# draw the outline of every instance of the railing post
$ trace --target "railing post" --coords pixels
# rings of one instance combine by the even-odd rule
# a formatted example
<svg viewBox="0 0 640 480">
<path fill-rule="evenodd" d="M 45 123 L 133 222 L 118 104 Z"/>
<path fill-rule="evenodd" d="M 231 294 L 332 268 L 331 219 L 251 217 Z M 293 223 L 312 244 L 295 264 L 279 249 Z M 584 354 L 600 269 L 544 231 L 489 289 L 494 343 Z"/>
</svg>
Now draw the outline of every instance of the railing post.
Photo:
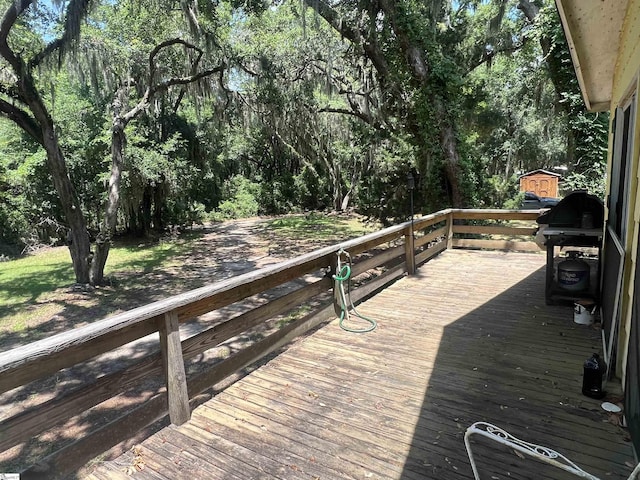
<svg viewBox="0 0 640 480">
<path fill-rule="evenodd" d="M 159 329 L 161 349 L 162 353 L 167 391 L 170 422 L 176 425 L 181 425 L 190 419 L 190 410 L 184 362 L 180 340 L 178 314 L 174 311 L 165 313 Z"/>
<path fill-rule="evenodd" d="M 414 275 L 416 267 L 415 256 L 415 247 L 414 240 L 413 221 L 410 225 L 405 232 L 405 247 L 406 267 L 408 275 Z"/>
<path fill-rule="evenodd" d="M 448 225 L 447 234 L 447 249 L 451 249 L 453 246 L 453 212 L 449 212 L 447 216 L 447 227 Z"/>
</svg>

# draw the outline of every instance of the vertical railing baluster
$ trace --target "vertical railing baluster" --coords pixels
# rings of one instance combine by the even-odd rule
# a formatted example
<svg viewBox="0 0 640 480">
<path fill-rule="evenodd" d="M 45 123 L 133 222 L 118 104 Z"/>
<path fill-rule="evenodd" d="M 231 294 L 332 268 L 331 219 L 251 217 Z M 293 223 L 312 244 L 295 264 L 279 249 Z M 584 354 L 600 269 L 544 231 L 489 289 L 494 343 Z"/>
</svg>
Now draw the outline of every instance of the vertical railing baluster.
<svg viewBox="0 0 640 480">
<path fill-rule="evenodd" d="M 169 415 L 171 423 L 177 425 L 181 425 L 190 419 L 190 410 L 184 362 L 180 339 L 178 315 L 174 310 L 165 314 L 159 328 L 160 340 L 166 382 L 168 401 Z"/>
</svg>

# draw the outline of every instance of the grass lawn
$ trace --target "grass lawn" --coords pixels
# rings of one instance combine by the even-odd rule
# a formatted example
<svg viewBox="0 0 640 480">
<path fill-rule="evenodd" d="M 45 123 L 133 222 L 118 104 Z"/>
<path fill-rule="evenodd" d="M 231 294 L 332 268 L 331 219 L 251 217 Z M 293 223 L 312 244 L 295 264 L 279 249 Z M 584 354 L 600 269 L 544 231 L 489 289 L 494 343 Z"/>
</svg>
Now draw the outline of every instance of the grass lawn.
<svg viewBox="0 0 640 480">
<path fill-rule="evenodd" d="M 45 248 L 37 253 L 19 259 L 0 263 L 0 333 L 8 331 L 19 332 L 32 325 L 43 317 L 50 317 L 61 312 L 69 289 L 75 281 L 68 247 Z M 174 257 L 178 254 L 187 251 L 189 247 L 189 239 L 181 239 L 176 241 L 124 246 L 116 246 L 111 249 L 105 271 L 105 276 L 114 275 L 117 279 L 128 272 L 146 274 L 157 268 L 165 268 L 170 266 Z M 86 307 L 97 304 L 105 295 L 88 297 L 84 303 Z M 121 287 L 127 288 L 126 281 Z"/>
<path fill-rule="evenodd" d="M 316 213 L 311 213 L 304 215 L 295 215 L 274 219 L 265 224 L 266 230 L 273 235 L 282 239 L 293 239 L 307 241 L 316 241 L 326 243 L 338 243 L 346 239 L 364 235 L 373 231 L 373 227 L 367 225 L 360 219 L 356 217 L 344 217 L 328 215 L 324 215 Z"/>
<path fill-rule="evenodd" d="M 377 226 L 365 223 L 360 217 L 351 216 L 325 215 L 317 213 L 311 213 L 302 215 L 294 215 L 273 219 L 263 224 L 262 236 L 271 244 L 276 245 L 280 254 L 290 258 L 325 246 L 339 243 L 349 239 L 361 236 L 376 230 Z"/>
<path fill-rule="evenodd" d="M 217 250 L 221 241 L 227 239 L 226 226 L 216 234 L 221 225 L 200 231 L 188 232 L 175 239 L 152 243 L 118 243 L 111 249 L 105 271 L 105 276 L 114 280 L 113 285 L 90 291 L 72 289 L 75 281 L 68 247 L 48 248 L 22 258 L 0 263 L 0 346 L 21 343 L 102 318 L 110 314 L 178 292 L 183 288 L 192 288 L 194 278 L 204 282 L 216 281 L 216 276 L 204 271 L 216 262 L 210 259 L 208 266 L 202 260 L 203 255 L 208 259 L 218 255 L 220 262 L 232 262 L 234 258 L 251 248 L 251 242 L 267 242 L 280 257 L 290 257 L 368 233 L 374 229 L 355 217 L 313 214 L 295 215 L 257 222 L 258 227 L 252 235 L 242 236 L 244 243 L 237 251 Z M 184 280 L 187 275 L 191 276 L 192 284 Z"/>
</svg>

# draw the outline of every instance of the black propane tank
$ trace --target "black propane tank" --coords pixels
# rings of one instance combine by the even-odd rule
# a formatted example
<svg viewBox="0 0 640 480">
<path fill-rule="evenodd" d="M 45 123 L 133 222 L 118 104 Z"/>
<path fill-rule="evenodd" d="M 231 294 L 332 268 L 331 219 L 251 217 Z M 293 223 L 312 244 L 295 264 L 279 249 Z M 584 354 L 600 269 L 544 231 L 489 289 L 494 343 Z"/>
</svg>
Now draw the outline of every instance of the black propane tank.
<svg viewBox="0 0 640 480">
<path fill-rule="evenodd" d="M 602 387 L 603 378 L 606 373 L 606 365 L 596 352 L 591 357 L 584 362 L 582 393 L 586 396 L 597 399 L 603 398 L 606 394 Z"/>
</svg>

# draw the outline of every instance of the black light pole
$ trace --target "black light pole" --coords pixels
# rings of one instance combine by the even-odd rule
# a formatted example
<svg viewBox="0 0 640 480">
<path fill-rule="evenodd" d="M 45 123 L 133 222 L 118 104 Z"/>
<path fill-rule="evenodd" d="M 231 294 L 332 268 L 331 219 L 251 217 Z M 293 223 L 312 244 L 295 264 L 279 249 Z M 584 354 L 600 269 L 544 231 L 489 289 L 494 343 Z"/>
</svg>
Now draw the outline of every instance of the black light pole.
<svg viewBox="0 0 640 480">
<path fill-rule="evenodd" d="M 413 194 L 415 187 L 415 180 L 412 170 L 407 175 L 407 186 L 410 192 L 410 199 L 411 231 L 411 235 L 413 238 L 413 231 L 414 213 Z"/>
</svg>

